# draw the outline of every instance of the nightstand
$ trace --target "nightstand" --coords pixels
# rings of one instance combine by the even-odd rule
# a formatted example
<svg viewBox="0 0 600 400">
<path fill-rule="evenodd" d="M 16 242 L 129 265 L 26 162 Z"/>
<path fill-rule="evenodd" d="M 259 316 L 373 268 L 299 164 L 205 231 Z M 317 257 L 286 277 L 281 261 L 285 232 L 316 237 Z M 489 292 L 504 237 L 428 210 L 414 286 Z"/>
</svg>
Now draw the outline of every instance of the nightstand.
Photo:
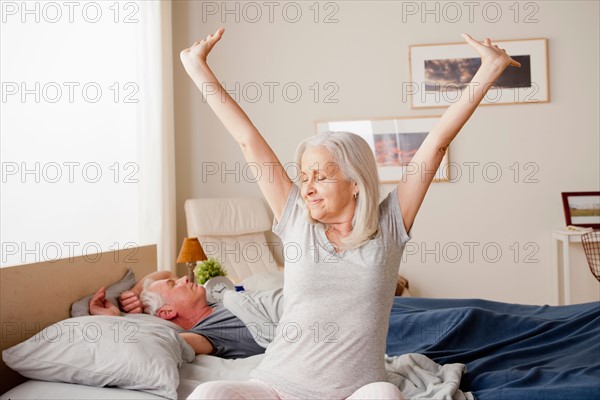
<svg viewBox="0 0 600 400">
<path fill-rule="evenodd" d="M 570 243 L 581 243 L 581 236 L 587 232 L 573 231 L 568 231 L 564 228 L 553 230 L 553 248 L 554 268 L 555 272 L 554 277 L 554 300 L 556 305 L 566 305 L 571 304 L 571 298 L 570 285 L 571 281 L 570 262 Z M 561 285 L 562 287 L 562 297 L 561 294 Z M 561 281 L 562 274 L 562 283 Z"/>
</svg>

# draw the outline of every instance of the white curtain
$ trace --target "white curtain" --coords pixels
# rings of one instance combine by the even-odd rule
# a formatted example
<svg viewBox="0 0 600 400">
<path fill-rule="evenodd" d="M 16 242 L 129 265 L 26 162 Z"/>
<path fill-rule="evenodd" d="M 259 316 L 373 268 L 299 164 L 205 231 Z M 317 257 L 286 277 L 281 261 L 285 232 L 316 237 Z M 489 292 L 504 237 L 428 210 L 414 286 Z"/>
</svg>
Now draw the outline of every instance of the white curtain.
<svg viewBox="0 0 600 400">
<path fill-rule="evenodd" d="M 156 243 L 158 250 L 157 258 L 159 269 L 175 271 L 176 247 L 175 171 L 174 146 L 173 85 L 171 20 L 171 1 L 140 2 L 142 12 L 140 20 L 140 41 L 141 45 L 138 49 L 142 97 L 139 107 L 138 118 L 138 158 L 142 172 L 139 188 L 140 230 L 140 242 L 146 244 Z"/>
<path fill-rule="evenodd" d="M 94 254 L 142 245 L 157 244 L 159 269 L 174 269 L 176 256 L 173 97 L 171 35 L 171 1 L 108 2 L 79 2 L 78 9 L 100 10 L 84 19 L 80 13 L 70 22 L 63 3 L 11 2 L 13 13 L 7 13 L 0 37 L 0 69 L 2 73 L 2 86 L 0 152 L 2 175 L 0 195 L 2 267 Z M 47 20 L 58 16 L 40 12 L 46 4 L 65 11 L 57 22 Z M 17 11 L 21 6 L 31 10 L 24 20 Z M 44 18 L 37 22 L 35 12 Z M 98 15 L 97 23 L 89 18 Z"/>
</svg>

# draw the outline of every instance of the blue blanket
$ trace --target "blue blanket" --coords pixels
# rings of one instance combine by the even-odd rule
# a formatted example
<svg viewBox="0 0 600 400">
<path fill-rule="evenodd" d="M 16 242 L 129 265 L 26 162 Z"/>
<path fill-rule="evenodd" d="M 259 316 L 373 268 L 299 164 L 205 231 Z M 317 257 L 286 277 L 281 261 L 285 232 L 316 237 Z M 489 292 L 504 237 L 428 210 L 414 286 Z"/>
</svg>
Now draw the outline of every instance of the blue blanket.
<svg viewBox="0 0 600 400">
<path fill-rule="evenodd" d="M 467 373 L 462 377 L 460 390 L 472 392 L 480 400 L 538 400 L 600 399 L 600 302 L 565 306 L 535 306 L 510 304 L 480 300 L 402 298 L 396 297 L 392 308 L 386 350 L 389 356 L 410 353 L 420 353 L 440 364 L 453 363 L 466 363 Z"/>
</svg>

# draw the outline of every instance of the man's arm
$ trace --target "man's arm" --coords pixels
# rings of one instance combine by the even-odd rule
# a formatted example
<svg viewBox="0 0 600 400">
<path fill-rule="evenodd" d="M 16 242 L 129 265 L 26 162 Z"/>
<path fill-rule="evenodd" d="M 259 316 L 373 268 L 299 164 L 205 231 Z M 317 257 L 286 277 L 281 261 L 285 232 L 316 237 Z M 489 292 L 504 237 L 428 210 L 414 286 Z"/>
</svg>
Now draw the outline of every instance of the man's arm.
<svg viewBox="0 0 600 400">
<path fill-rule="evenodd" d="M 194 350 L 196 355 L 203 354 L 211 354 L 214 350 L 213 346 L 209 340 L 205 337 L 201 335 L 195 333 L 189 332 L 183 332 L 179 334 Z"/>
<path fill-rule="evenodd" d="M 120 313 L 118 308 L 105 298 L 105 288 L 103 287 L 98 290 L 91 299 L 89 304 L 90 314 L 95 315 L 102 315 L 119 316 Z M 211 354 L 214 348 L 211 342 L 205 336 L 190 332 L 183 332 L 178 334 L 194 349 L 196 355 L 203 354 Z"/>
<path fill-rule="evenodd" d="M 89 310 L 91 315 L 104 315 L 119 316 L 120 314 L 119 309 L 106 298 L 106 290 L 103 286 L 93 295 L 89 303 Z"/>
<path fill-rule="evenodd" d="M 143 288 L 144 281 L 147 279 L 155 280 L 168 279 L 177 279 L 176 275 L 169 271 L 158 271 L 149 274 L 140 279 L 131 290 L 121 293 L 118 299 L 121 310 L 126 313 L 143 313 L 143 305 L 139 298 Z"/>
</svg>

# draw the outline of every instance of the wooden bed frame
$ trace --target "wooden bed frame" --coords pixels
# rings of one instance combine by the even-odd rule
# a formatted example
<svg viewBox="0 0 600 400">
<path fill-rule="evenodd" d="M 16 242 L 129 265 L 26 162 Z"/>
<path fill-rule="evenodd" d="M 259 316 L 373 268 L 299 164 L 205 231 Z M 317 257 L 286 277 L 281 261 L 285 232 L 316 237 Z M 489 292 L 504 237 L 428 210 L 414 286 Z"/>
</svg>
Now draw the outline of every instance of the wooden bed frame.
<svg viewBox="0 0 600 400">
<path fill-rule="evenodd" d="M 4 268 L 0 268 L 0 294 L 1 350 L 11 347 L 31 337 L 47 326 L 70 317 L 71 304 L 81 298 L 93 293 L 101 287 L 109 285 L 121 279 L 128 269 L 132 269 L 138 279 L 157 270 L 156 244 L 135 248 L 103 253 Z M 27 379 L 9 368 L 1 360 L 0 365 L 0 393 L 4 393 Z"/>
</svg>

